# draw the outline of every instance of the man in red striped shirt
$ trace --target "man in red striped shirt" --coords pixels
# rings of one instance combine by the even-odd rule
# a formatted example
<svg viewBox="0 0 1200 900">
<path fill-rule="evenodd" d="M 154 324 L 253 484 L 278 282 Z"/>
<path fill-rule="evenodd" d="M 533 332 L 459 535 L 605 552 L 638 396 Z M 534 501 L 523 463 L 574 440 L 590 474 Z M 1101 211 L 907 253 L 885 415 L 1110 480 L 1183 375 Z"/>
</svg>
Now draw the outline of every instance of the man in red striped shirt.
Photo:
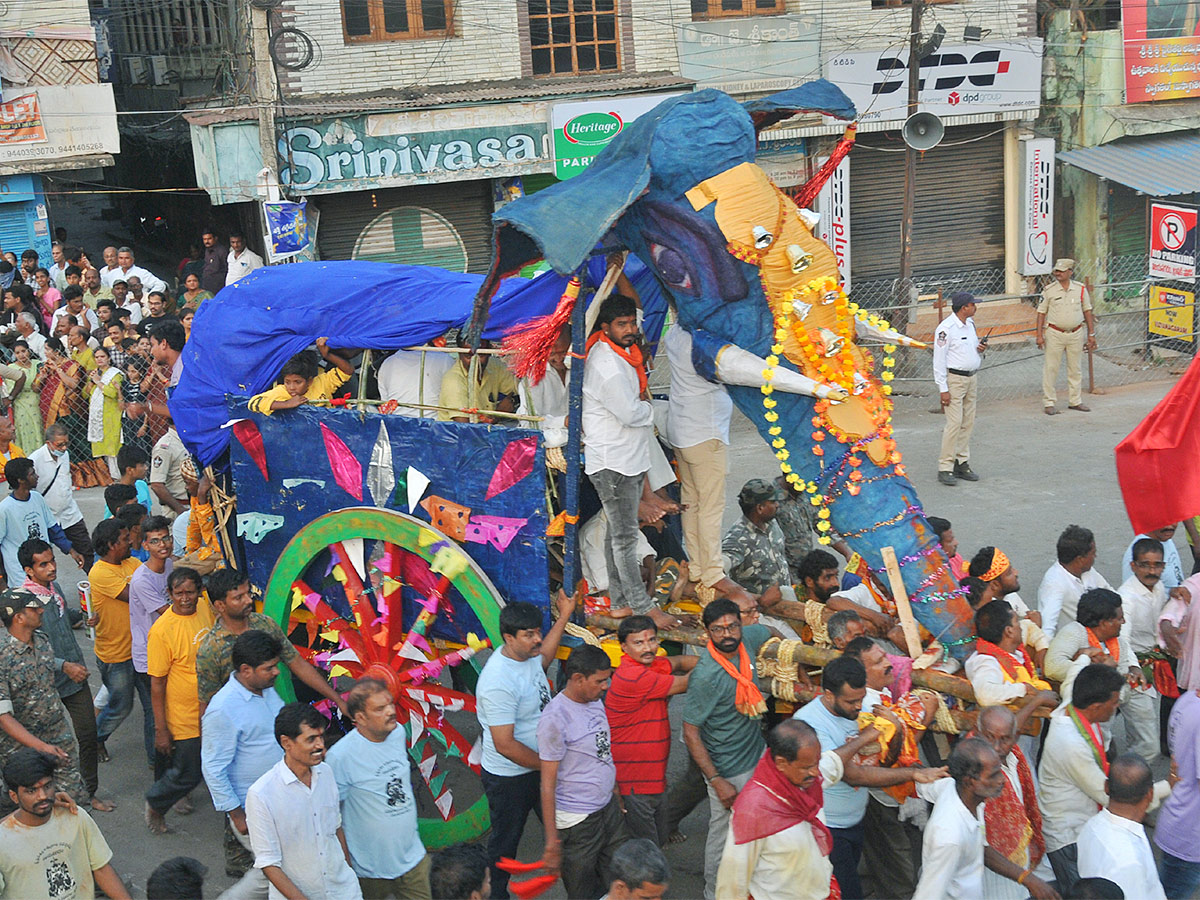
<svg viewBox="0 0 1200 900">
<path fill-rule="evenodd" d="M 605 700 L 618 785 L 625 808 L 627 826 L 635 837 L 651 839 L 661 847 L 668 835 L 659 831 L 658 814 L 665 790 L 665 776 L 670 747 L 671 730 L 668 715 L 668 697 L 687 691 L 688 675 L 700 658 L 696 656 L 659 657 L 659 642 L 656 624 L 648 616 L 638 615 L 623 620 L 617 633 L 625 655 L 614 672 Z"/>
</svg>

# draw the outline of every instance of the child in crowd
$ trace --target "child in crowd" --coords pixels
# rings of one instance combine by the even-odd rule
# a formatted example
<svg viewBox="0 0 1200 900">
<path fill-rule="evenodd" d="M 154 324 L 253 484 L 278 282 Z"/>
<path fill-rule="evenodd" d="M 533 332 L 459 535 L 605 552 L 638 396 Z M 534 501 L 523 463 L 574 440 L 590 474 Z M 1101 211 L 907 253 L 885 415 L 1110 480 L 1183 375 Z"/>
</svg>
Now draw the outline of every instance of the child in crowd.
<svg viewBox="0 0 1200 900">
<path fill-rule="evenodd" d="M 147 414 L 147 396 L 143 386 L 149 367 L 147 361 L 130 353 L 125 360 L 125 372 L 126 376 L 121 385 L 123 405 L 122 436 L 124 446 L 139 449 L 149 461 L 152 446 L 149 435 L 149 422 Z"/>
<path fill-rule="evenodd" d="M 317 353 L 334 367 L 323 372 L 319 370 L 317 354 L 310 350 L 302 351 L 291 358 L 283 367 L 280 374 L 281 383 L 262 393 L 255 396 L 249 401 L 248 408 L 252 411 L 268 415 L 277 410 L 292 409 L 310 400 L 326 400 L 331 398 L 335 390 L 347 382 L 354 373 L 354 369 L 347 360 L 329 350 L 326 337 L 321 337 L 316 340 Z"/>
</svg>

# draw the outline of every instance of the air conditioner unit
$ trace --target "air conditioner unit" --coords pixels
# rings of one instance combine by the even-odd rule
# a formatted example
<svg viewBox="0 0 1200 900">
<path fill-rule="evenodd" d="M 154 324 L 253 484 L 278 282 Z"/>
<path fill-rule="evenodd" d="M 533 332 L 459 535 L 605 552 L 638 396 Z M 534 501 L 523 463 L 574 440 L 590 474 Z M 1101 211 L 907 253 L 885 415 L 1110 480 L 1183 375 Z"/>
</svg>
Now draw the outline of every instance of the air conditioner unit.
<svg viewBox="0 0 1200 900">
<path fill-rule="evenodd" d="M 150 83 L 159 86 L 166 84 L 167 82 L 168 65 L 166 56 L 161 55 L 156 55 L 149 58 Z"/>
<path fill-rule="evenodd" d="M 146 59 L 142 57 L 130 56 L 126 56 L 121 59 L 124 79 L 128 84 L 135 85 L 146 83 L 147 73 Z"/>
</svg>

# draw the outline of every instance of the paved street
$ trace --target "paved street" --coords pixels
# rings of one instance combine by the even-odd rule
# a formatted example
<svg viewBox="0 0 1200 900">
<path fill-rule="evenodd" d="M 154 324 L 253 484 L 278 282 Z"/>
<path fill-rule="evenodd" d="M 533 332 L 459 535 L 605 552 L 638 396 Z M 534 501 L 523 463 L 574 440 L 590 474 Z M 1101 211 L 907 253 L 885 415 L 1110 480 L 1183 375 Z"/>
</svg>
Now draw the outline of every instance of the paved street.
<svg viewBox="0 0 1200 900">
<path fill-rule="evenodd" d="M 1131 535 L 1115 481 L 1112 448 L 1166 392 L 1170 384 L 1163 382 L 1118 388 L 1103 396 L 1088 398 L 1092 414 L 1067 413 L 1053 418 L 1042 416 L 1037 398 L 986 405 L 980 408 L 971 463 L 984 480 L 948 488 L 934 482 L 942 418 L 927 411 L 928 401 L 899 401 L 896 433 L 907 467 L 928 511 L 951 519 L 966 557 L 988 542 L 1002 547 L 1022 573 L 1024 598 L 1032 604 L 1041 575 L 1054 558 L 1054 541 L 1065 524 L 1079 523 L 1096 531 L 1099 569 L 1115 586 L 1123 578 L 1116 568 Z M 145 877 L 161 861 L 177 854 L 197 857 L 209 867 L 209 897 L 227 886 L 221 855 L 221 824 L 203 788 L 196 792 L 197 811 L 189 817 L 168 816 L 176 833 L 153 838 L 143 825 L 141 796 L 150 781 L 140 755 L 140 708 L 136 710 L 109 742 L 114 761 L 101 766 L 101 793 L 118 801 L 118 811 L 96 816 L 115 853 L 114 864 L 138 896 L 144 896 Z M 727 524 L 738 514 L 735 499 L 738 488 L 749 477 L 774 475 L 775 459 L 744 418 L 736 421 L 727 492 Z M 701 889 L 705 809 L 699 809 L 683 822 L 688 841 L 667 851 L 676 874 L 670 896 L 698 897 Z M 80 491 L 80 503 L 89 523 L 99 520 L 100 490 Z M 524 860 L 541 853 L 540 828 L 531 822 L 520 853 Z M 80 572 L 63 557 L 62 586 L 72 594 Z M 674 748 L 673 766 L 682 764 L 682 743 Z M 683 700 L 675 700 L 672 719 L 677 723 Z M 563 897 L 560 886 L 547 897 Z"/>
</svg>

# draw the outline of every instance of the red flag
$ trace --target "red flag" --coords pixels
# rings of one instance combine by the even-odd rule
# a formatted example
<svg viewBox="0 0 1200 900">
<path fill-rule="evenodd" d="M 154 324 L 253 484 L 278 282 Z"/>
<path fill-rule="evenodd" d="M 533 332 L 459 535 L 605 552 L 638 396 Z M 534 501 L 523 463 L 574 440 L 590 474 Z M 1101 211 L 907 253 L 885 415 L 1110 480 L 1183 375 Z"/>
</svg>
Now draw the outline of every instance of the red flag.
<svg viewBox="0 0 1200 900">
<path fill-rule="evenodd" d="M 1200 365 L 1195 361 L 1163 399 L 1115 449 L 1118 477 L 1128 515 L 1135 533 L 1146 533 L 1171 523 L 1176 523 L 1200 514 L 1200 468 L 1196 463 L 1200 458 Z"/>
</svg>

